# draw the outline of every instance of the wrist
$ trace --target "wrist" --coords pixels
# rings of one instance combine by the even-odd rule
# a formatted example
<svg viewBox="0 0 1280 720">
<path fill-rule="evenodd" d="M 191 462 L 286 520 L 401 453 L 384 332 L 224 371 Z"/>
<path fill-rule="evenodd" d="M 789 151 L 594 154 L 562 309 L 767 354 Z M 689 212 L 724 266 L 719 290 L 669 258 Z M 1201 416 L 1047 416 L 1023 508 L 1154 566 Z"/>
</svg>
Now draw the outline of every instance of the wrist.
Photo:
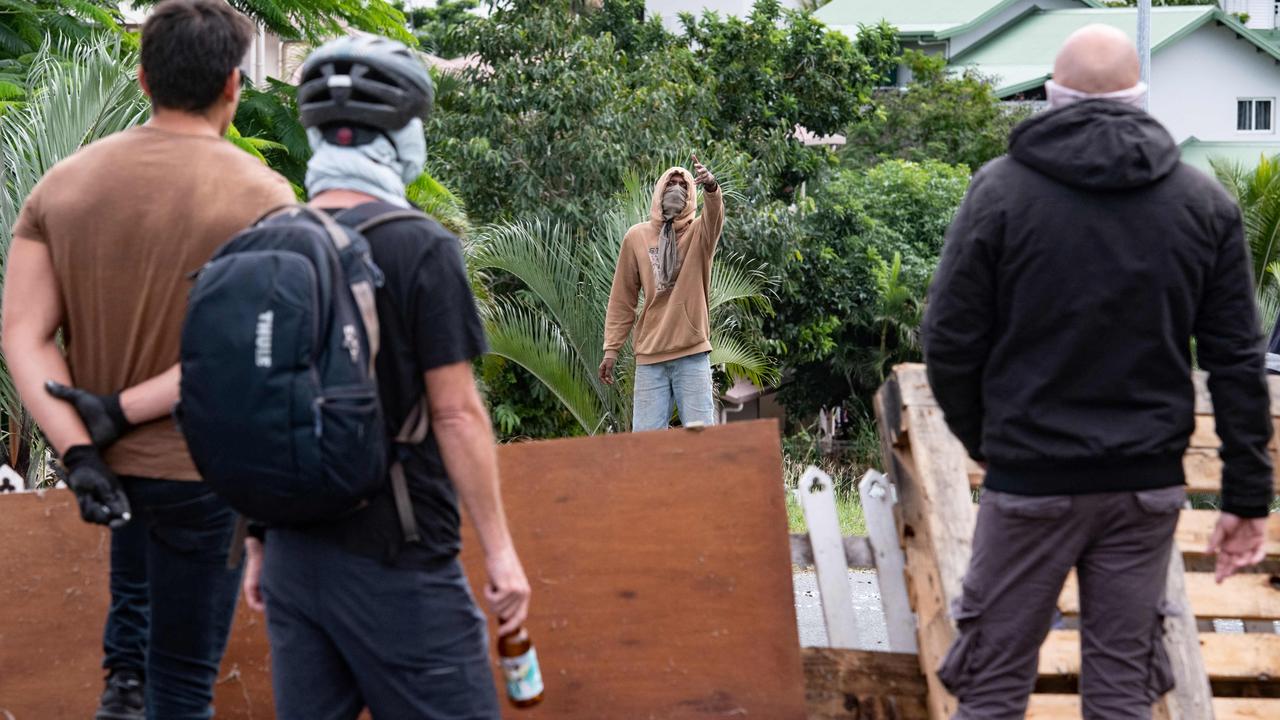
<svg viewBox="0 0 1280 720">
<path fill-rule="evenodd" d="M 109 418 L 115 426 L 123 431 L 126 431 L 133 428 L 134 424 L 128 417 L 124 405 L 123 392 L 111 395 L 103 396 L 103 401 L 104 409 Z"/>
<path fill-rule="evenodd" d="M 60 462 L 69 470 L 83 466 L 96 466 L 105 468 L 105 465 L 97 448 L 91 444 L 79 444 L 69 448 L 61 455 Z"/>
<path fill-rule="evenodd" d="M 604 360 L 614 360 L 615 362 L 618 357 L 619 351 L 617 350 L 606 350 L 604 354 Z"/>
</svg>

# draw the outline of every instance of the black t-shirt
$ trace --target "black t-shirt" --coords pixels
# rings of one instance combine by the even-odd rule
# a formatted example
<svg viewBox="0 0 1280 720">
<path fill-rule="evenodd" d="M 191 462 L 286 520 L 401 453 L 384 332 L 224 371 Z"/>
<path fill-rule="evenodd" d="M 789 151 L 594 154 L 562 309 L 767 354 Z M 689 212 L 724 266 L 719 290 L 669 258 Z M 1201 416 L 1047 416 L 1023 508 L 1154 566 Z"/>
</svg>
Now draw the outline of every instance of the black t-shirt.
<svg viewBox="0 0 1280 720">
<path fill-rule="evenodd" d="M 474 359 L 487 351 L 484 332 L 467 276 L 459 239 L 431 219 L 393 221 L 366 232 L 374 261 L 386 277 L 375 297 L 381 332 L 381 347 L 376 363 L 380 395 L 389 437 L 395 437 L 413 407 L 425 394 L 425 371 Z M 336 541 L 350 551 L 405 567 L 434 567 L 455 557 L 460 549 L 459 512 L 455 488 L 448 477 L 433 430 L 423 443 L 410 449 L 404 467 L 422 542 L 406 546 L 389 486 L 357 514 L 306 531 Z M 349 227 L 397 208 L 383 203 L 371 203 L 337 213 Z"/>
</svg>

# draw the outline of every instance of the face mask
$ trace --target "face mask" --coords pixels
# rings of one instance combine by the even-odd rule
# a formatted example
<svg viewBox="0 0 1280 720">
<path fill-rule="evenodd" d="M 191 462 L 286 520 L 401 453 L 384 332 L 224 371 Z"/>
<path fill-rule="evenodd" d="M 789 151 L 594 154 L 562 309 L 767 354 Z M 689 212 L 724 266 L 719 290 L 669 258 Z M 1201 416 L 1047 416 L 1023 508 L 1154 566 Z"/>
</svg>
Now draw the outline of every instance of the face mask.
<svg viewBox="0 0 1280 720">
<path fill-rule="evenodd" d="M 1126 89 L 1104 93 L 1087 93 L 1062 85 L 1050 80 L 1045 83 L 1047 97 L 1051 109 L 1057 109 L 1086 100 L 1103 99 L 1122 103 L 1143 110 L 1148 92 L 1148 86 L 1141 82 L 1134 86 Z"/>
<path fill-rule="evenodd" d="M 686 192 L 683 186 L 677 185 L 666 189 L 663 195 L 662 204 L 663 215 L 665 219 L 671 219 L 677 216 L 684 210 L 686 203 Z"/>
<path fill-rule="evenodd" d="M 311 128 L 306 131 L 314 153 L 309 163 L 305 182 L 309 194 L 314 195 L 326 190 L 341 189 L 362 192 L 391 203 L 408 207 L 404 188 L 422 174 L 426 156 L 425 138 L 421 120 L 415 119 L 403 128 L 379 137 L 371 142 L 355 146 L 339 146 L 327 142 L 318 128 Z"/>
</svg>

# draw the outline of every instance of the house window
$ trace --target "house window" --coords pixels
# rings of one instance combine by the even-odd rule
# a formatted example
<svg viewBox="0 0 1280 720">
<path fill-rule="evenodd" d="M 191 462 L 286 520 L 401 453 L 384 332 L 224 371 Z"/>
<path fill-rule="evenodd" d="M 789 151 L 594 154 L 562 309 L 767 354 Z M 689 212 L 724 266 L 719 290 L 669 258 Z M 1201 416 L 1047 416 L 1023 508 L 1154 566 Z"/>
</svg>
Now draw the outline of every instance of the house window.
<svg viewBox="0 0 1280 720">
<path fill-rule="evenodd" d="M 1237 130 L 1241 132 L 1273 132 L 1273 114 L 1274 98 L 1248 98 L 1238 100 L 1237 107 Z"/>
</svg>

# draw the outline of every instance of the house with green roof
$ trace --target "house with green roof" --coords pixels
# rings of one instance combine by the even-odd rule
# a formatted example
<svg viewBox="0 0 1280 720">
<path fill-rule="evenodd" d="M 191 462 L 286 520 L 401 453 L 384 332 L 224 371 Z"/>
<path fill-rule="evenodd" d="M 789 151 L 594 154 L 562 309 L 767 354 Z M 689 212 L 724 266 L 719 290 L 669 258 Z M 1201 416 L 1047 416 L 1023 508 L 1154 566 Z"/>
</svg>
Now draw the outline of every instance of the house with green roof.
<svg viewBox="0 0 1280 720">
<path fill-rule="evenodd" d="M 861 25 L 877 25 L 883 20 L 898 29 L 900 41 L 904 48 L 916 49 L 950 58 L 993 34 L 1012 21 L 1035 9 L 1063 9 L 1087 7 L 1101 7 L 1103 3 L 1092 0 L 833 0 L 814 12 L 815 17 L 834 28 L 853 38 Z"/>
<path fill-rule="evenodd" d="M 1280 95 L 1280 45 L 1274 36 L 1276 2 L 1265 4 L 1273 11 L 1249 15 L 1248 23 L 1214 5 L 1153 8 L 1151 28 L 1152 53 L 1150 109 L 1183 147 L 1186 159 L 1207 169 L 1209 156 L 1225 156 L 1238 159 L 1280 153 L 1280 138 L 1276 134 L 1277 100 Z M 877 22 L 876 16 L 898 26 L 903 45 L 943 53 L 954 72 L 974 71 L 991 80 L 1001 98 L 1017 101 L 1043 101 L 1057 51 L 1068 36 L 1084 26 L 1097 23 L 1112 25 L 1135 38 L 1137 31 L 1137 10 L 1130 7 L 1103 7 L 1094 2 L 967 0 L 834 0 L 817 14 L 837 29 L 855 33 L 857 25 Z"/>
</svg>

